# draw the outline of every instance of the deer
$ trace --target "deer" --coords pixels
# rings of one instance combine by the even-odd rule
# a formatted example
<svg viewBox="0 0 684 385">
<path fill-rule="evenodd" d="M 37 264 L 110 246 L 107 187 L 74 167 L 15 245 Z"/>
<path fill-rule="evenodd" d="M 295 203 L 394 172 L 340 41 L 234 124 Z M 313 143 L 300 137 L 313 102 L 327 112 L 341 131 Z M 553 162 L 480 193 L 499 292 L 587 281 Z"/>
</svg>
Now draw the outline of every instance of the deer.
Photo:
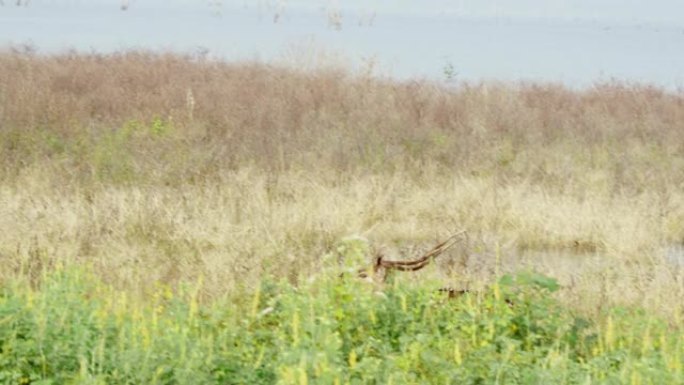
<svg viewBox="0 0 684 385">
<path fill-rule="evenodd" d="M 358 277 L 363 279 L 374 278 L 379 279 L 381 283 L 386 282 L 389 273 L 393 271 L 410 272 L 418 271 L 426 267 L 439 256 L 458 243 L 467 232 L 462 230 L 453 234 L 444 241 L 439 243 L 420 257 L 412 260 L 388 260 L 382 251 L 378 251 L 375 255 L 373 264 L 370 269 L 366 268 L 358 270 Z M 461 289 L 456 289 L 447 287 L 439 289 L 439 291 L 447 294 L 451 298 L 456 297 L 469 291 Z"/>
</svg>

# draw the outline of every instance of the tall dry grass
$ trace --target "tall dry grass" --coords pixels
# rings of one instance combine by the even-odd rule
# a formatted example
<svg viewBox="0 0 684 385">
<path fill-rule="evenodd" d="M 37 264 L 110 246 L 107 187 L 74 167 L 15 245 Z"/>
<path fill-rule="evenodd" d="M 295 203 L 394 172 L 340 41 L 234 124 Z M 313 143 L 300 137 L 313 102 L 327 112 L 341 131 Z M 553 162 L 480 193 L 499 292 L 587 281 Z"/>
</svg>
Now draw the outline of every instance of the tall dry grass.
<svg viewBox="0 0 684 385">
<path fill-rule="evenodd" d="M 684 242 L 684 96 L 641 85 L 607 83 L 577 92 L 555 84 L 463 84 L 451 88 L 424 80 L 401 82 L 331 70 L 302 72 L 256 63 L 222 63 L 199 57 L 131 52 L 108 55 L 66 53 L 49 57 L 23 52 L 0 53 L 0 273 L 4 278 L 22 276 L 34 279 L 57 264 L 88 263 L 109 282 L 143 293 L 159 281 L 174 284 L 204 277 L 208 295 L 239 289 L 264 276 L 283 277 L 295 282 L 319 271 L 322 257 L 343 237 L 356 234 L 400 249 L 429 244 L 455 228 L 467 228 L 471 237 L 459 250 L 453 251 L 434 274 L 456 286 L 474 284 L 500 272 L 529 266 L 561 278 L 566 300 L 590 312 L 608 303 L 644 304 L 678 317 L 684 277 L 677 266 L 663 259 L 665 246 Z"/>
</svg>

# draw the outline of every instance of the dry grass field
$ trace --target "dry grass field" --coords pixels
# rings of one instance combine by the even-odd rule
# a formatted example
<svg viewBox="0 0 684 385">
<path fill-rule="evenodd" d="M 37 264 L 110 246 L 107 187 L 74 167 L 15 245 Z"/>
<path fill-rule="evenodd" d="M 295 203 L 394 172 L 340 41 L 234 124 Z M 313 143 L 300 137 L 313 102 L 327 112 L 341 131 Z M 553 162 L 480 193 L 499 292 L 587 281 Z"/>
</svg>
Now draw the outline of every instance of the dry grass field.
<svg viewBox="0 0 684 385">
<path fill-rule="evenodd" d="M 463 84 L 449 89 L 426 81 L 396 82 L 327 70 L 307 74 L 254 63 L 228 64 L 188 57 L 142 53 L 42 56 L 24 53 L 5 53 L 0 56 L 0 228 L 0 269 L 3 278 L 35 274 L 57 264 L 89 264 L 107 280 L 132 290 L 142 290 L 158 281 L 171 284 L 204 277 L 208 294 L 224 292 L 271 274 L 297 282 L 320 269 L 320 258 L 342 238 L 359 234 L 374 244 L 402 247 L 430 245 L 456 228 L 469 231 L 469 242 L 446 258 L 453 260 L 437 271 L 456 286 L 472 280 L 484 265 L 496 263 L 496 249 L 504 261 L 516 256 L 570 284 L 579 305 L 599 301 L 598 292 L 610 299 L 679 310 L 683 278 L 677 266 L 664 260 L 667 247 L 684 242 L 684 97 L 644 86 L 624 84 L 603 84 L 578 92 L 553 84 Z M 515 259 L 502 268 L 516 269 Z"/>
<path fill-rule="evenodd" d="M 96 278 L 135 299 L 151 298 L 162 286 L 175 290 L 202 281 L 198 301 L 209 304 L 236 293 L 253 293 L 265 278 L 301 286 L 323 272 L 325 256 L 336 252 L 348 237 L 364 237 L 373 248 L 382 246 L 406 255 L 420 252 L 457 230 L 466 229 L 469 237 L 427 270 L 398 277 L 407 283 L 431 280 L 445 286 L 478 290 L 509 271 L 533 270 L 559 280 L 561 288 L 553 297 L 573 312 L 598 320 L 606 309 L 619 305 L 647 309 L 677 327 L 684 326 L 684 256 L 677 255 L 684 240 L 684 96 L 643 85 L 605 83 L 580 91 L 553 84 L 462 84 L 447 86 L 420 80 L 403 82 L 327 69 L 305 72 L 257 63 L 228 64 L 198 57 L 132 52 L 107 55 L 68 53 L 45 57 L 27 52 L 3 52 L 0 63 L 0 283 L 25 282 L 36 288 L 54 270 L 85 266 Z"/>
</svg>

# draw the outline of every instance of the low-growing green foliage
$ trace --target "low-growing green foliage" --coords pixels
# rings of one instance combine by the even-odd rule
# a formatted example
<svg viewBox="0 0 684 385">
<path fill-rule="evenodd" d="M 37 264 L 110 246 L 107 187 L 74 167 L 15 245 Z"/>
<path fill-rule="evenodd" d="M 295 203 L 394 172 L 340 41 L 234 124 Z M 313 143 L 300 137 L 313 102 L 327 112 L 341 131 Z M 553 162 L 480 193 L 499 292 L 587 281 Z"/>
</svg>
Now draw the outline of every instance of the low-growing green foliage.
<svg viewBox="0 0 684 385">
<path fill-rule="evenodd" d="M 200 283 L 173 290 L 161 286 L 143 303 L 96 280 L 94 276 L 81 270 L 61 270 L 46 276 L 38 288 L 18 281 L 4 285 L 0 295 L 0 384 L 211 384 L 452 384 L 633 383 L 675 383 L 683 381 L 681 334 L 673 333 L 665 324 L 642 313 L 622 309 L 605 314 L 599 321 L 591 322 L 573 315 L 552 298 L 558 284 L 550 278 L 530 273 L 504 277 L 488 289 L 449 300 L 430 284 L 391 286 L 381 289 L 356 279 L 314 279 L 300 287 L 265 281 L 249 293 L 229 293 L 223 298 L 204 305 L 198 297 Z"/>
</svg>

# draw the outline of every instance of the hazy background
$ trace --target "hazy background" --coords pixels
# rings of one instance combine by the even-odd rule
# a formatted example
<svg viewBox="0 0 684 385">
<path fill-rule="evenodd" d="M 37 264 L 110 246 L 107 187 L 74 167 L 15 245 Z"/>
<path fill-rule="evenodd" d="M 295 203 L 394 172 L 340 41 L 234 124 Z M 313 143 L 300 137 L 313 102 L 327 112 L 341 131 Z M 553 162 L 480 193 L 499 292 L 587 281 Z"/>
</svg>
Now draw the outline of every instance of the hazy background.
<svg viewBox="0 0 684 385">
<path fill-rule="evenodd" d="M 15 6 L 16 1 L 5 0 L 0 9 L 0 45 L 32 44 L 41 52 L 53 52 L 71 48 L 83 51 L 107 52 L 133 48 L 195 52 L 209 52 L 211 56 L 231 60 L 250 59 L 285 62 L 303 67 L 327 63 L 338 63 L 399 78 L 422 77 L 444 80 L 480 80 L 487 79 L 560 81 L 572 86 L 587 86 L 598 80 L 616 79 L 651 83 L 672 89 L 684 85 L 684 2 L 671 0 L 646 1 L 606 0 L 469 0 L 375 1 L 371 0 L 319 1 L 255 1 L 233 0 L 211 1 L 169 0 L 34 0 L 24 6 Z"/>
</svg>

